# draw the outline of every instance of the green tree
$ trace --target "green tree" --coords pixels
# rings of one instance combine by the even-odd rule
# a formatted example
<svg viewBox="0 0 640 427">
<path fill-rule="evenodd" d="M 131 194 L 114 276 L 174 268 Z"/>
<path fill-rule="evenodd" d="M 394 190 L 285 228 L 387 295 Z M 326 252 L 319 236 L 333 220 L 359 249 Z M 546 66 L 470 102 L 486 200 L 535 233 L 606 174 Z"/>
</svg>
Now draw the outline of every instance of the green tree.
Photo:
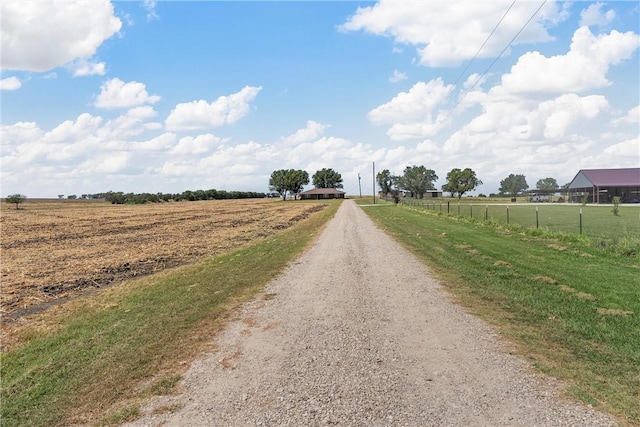
<svg viewBox="0 0 640 427">
<path fill-rule="evenodd" d="M 312 178 L 312 183 L 315 188 L 343 188 L 343 180 L 340 174 L 330 168 L 323 168 L 315 173 Z"/>
<path fill-rule="evenodd" d="M 560 188 L 555 178 L 549 177 L 546 178 L 538 180 L 536 184 L 536 188 L 542 190 L 546 190 L 550 191 L 553 190 L 557 190 Z"/>
<path fill-rule="evenodd" d="M 303 191 L 305 185 L 309 183 L 309 176 L 307 172 L 302 170 L 291 170 L 290 185 L 289 192 L 294 195 L 294 199 L 297 199 L 298 194 Z"/>
<path fill-rule="evenodd" d="M 529 188 L 524 175 L 517 175 L 511 174 L 501 181 L 499 190 L 500 194 L 509 196 L 515 198 L 519 194 L 523 192 Z"/>
<path fill-rule="evenodd" d="M 423 198 L 424 193 L 428 190 L 433 189 L 433 184 L 438 178 L 434 170 L 428 169 L 424 166 L 409 166 L 405 168 L 403 176 L 398 180 L 398 184 L 401 188 L 410 192 L 412 197 Z"/>
<path fill-rule="evenodd" d="M 376 180 L 381 190 L 384 195 L 389 194 L 393 194 L 395 190 L 394 191 L 394 186 L 395 180 L 388 169 L 384 169 L 376 175 Z"/>
<path fill-rule="evenodd" d="M 465 193 L 473 190 L 483 183 L 478 179 L 475 172 L 469 168 L 462 170 L 458 168 L 453 168 L 447 175 L 447 182 L 442 187 L 443 191 L 450 192 L 452 197 L 458 197 L 459 200 Z"/>
<path fill-rule="evenodd" d="M 18 210 L 21 203 L 23 203 L 26 198 L 26 196 L 21 194 L 14 194 L 6 197 L 6 199 L 5 199 L 7 203 L 15 204 L 16 206 L 16 210 Z"/>
<path fill-rule="evenodd" d="M 292 194 L 295 198 L 301 192 L 304 186 L 309 183 L 309 177 L 306 171 L 290 169 L 282 169 L 273 171 L 270 177 L 269 184 L 270 191 L 277 192 L 285 201 L 286 199 L 287 193 Z"/>
</svg>

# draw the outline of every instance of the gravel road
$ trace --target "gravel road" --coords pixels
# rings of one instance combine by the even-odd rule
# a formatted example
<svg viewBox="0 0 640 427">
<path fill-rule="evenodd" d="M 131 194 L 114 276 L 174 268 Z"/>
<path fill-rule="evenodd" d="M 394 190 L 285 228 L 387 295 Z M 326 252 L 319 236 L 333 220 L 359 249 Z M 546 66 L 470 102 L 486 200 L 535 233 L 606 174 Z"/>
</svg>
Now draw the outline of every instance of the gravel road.
<svg viewBox="0 0 640 427">
<path fill-rule="evenodd" d="M 616 425 L 612 419 L 589 408 L 561 399 L 557 393 L 561 386 L 551 379 L 533 373 L 526 362 L 508 353 L 508 347 L 494 330 L 453 303 L 425 266 L 376 227 L 353 201 L 347 200 L 312 247 L 266 288 L 265 294 L 246 305 L 238 316 L 216 340 L 219 352 L 205 355 L 191 366 L 182 383 L 185 392 L 179 396 L 159 397 L 143 408 L 144 416 L 129 426 L 460 426 L 603 426 Z"/>
</svg>

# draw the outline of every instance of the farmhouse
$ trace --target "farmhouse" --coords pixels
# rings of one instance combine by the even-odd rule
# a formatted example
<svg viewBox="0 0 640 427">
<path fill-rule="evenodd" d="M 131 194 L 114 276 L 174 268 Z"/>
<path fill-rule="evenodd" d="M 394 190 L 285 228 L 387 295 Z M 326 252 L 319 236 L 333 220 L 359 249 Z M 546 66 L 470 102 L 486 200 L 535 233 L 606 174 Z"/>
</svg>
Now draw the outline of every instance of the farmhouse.
<svg viewBox="0 0 640 427">
<path fill-rule="evenodd" d="M 636 203 L 640 202 L 640 168 L 624 168 L 620 169 L 581 169 L 568 186 L 569 202 L 605 203 L 611 203 L 614 197 L 620 197 L 621 203 Z"/>
<path fill-rule="evenodd" d="M 325 199 L 345 199 L 345 192 L 334 188 L 313 188 L 315 189 L 308 190 L 301 193 L 300 194 L 301 199 L 310 199 L 314 200 Z"/>
</svg>

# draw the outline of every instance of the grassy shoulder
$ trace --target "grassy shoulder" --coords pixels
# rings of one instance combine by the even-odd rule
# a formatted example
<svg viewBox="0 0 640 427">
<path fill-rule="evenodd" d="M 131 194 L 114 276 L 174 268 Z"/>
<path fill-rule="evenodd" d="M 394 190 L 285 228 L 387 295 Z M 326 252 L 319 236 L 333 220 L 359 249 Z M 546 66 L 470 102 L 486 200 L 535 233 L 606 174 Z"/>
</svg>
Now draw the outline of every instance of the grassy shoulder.
<svg viewBox="0 0 640 427">
<path fill-rule="evenodd" d="M 623 424 L 634 425 L 640 424 L 640 296 L 638 281 L 640 274 L 640 260 L 637 255 L 630 257 L 601 250 L 584 238 L 573 236 L 518 232 L 490 223 L 478 222 L 400 206 L 362 207 L 367 214 L 430 266 L 457 301 L 498 328 L 539 370 L 569 382 L 569 392 L 578 398 L 618 417 Z"/>
<path fill-rule="evenodd" d="M 253 297 L 293 259 L 301 253 L 335 213 L 339 205 L 337 201 L 289 229 L 237 251 L 192 265 L 109 288 L 99 296 L 66 304 L 63 309 L 53 310 L 43 322 L 22 335 L 20 344 L 1 356 L 2 394 L 2 426 L 104 425 L 118 423 L 137 416 L 140 399 L 150 395 L 169 393 L 178 382 L 183 371 L 195 357 L 211 346 L 211 339 L 243 301 Z"/>
</svg>

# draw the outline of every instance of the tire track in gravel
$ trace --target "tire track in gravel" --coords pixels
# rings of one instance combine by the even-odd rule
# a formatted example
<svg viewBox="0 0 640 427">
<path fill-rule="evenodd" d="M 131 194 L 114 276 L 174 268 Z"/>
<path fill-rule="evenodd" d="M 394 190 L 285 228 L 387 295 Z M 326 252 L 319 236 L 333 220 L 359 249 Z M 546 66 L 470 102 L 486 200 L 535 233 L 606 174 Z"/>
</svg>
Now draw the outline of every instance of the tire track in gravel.
<svg viewBox="0 0 640 427">
<path fill-rule="evenodd" d="M 525 362 L 509 354 L 493 330 L 452 303 L 424 265 L 376 227 L 353 201 L 346 200 L 312 247 L 266 288 L 266 298 L 259 298 L 246 305 L 238 316 L 215 341 L 220 351 L 202 357 L 191 366 L 183 381 L 184 394 L 158 397 L 143 408 L 144 416 L 129 426 L 305 426 L 335 425 L 346 426 L 600 426 L 616 425 L 612 419 L 587 407 L 561 400 L 558 396 L 559 384 L 548 378 L 533 374 Z"/>
</svg>

